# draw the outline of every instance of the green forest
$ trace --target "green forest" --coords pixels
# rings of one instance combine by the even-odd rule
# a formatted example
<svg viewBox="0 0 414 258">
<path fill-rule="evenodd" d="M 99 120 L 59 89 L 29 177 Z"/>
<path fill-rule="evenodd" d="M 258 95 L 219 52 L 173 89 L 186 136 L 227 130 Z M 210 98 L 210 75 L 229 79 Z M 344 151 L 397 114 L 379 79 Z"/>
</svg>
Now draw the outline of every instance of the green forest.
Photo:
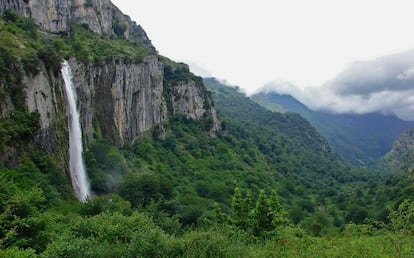
<svg viewBox="0 0 414 258">
<path fill-rule="evenodd" d="M 298 114 L 271 112 L 255 103 L 237 88 L 225 86 L 213 78 L 203 80 L 184 69 L 177 69 L 171 76 L 171 66 L 181 66 L 161 56 L 166 80 L 193 80 L 210 91 L 221 122 L 221 128 L 213 137 L 210 133 L 211 121 L 207 119 L 196 121 L 181 115 L 176 115 L 141 135 L 137 140 L 116 146 L 98 132 L 83 155 L 94 195 L 85 203 L 79 202 L 73 194 L 70 181 L 56 157 L 35 147 L 34 138 L 39 129 L 38 114 L 28 112 L 21 101 L 23 92 L 21 87 L 22 73 L 36 73 L 40 62 L 45 63 L 51 71 L 57 73 L 64 58 L 75 56 L 84 63 L 98 62 L 115 56 L 138 64 L 149 52 L 137 42 L 128 42 L 117 38 L 107 39 L 91 33 L 86 26 L 72 25 L 73 35 L 55 36 L 51 37 L 38 32 L 34 22 L 7 11 L 0 20 L 0 102 L 5 95 L 10 96 L 16 108 L 9 116 L 0 120 L 0 257 L 414 257 L 414 183 L 408 173 L 393 174 L 351 166 L 342 160 L 308 122 Z M 23 43 L 27 48 L 15 48 L 16 43 Z M 8 160 L 8 155 L 18 156 Z"/>
</svg>

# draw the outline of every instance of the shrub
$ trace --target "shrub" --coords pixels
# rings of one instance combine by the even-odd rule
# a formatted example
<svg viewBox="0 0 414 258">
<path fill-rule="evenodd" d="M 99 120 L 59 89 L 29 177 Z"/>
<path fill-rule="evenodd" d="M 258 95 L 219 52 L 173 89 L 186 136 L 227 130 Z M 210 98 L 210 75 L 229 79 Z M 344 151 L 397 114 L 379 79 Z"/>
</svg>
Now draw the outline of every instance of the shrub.
<svg viewBox="0 0 414 258">
<path fill-rule="evenodd" d="M 87 7 L 85 8 L 89 7 L 93 7 L 93 4 L 91 0 L 85 0 L 84 7 Z"/>
<path fill-rule="evenodd" d="M 126 24 L 122 24 L 117 20 L 115 20 L 112 25 L 114 32 L 118 37 L 121 37 L 125 32 L 127 28 L 127 25 Z"/>
<path fill-rule="evenodd" d="M 26 73 L 32 76 L 34 76 L 38 74 L 39 72 L 39 60 L 38 55 L 37 55 L 33 53 L 30 53 L 25 55 L 21 58 L 21 62 Z"/>
<path fill-rule="evenodd" d="M 128 174 L 124 177 L 124 181 L 120 187 L 120 195 L 128 201 L 130 201 L 133 207 L 144 207 L 151 203 L 151 201 L 167 200 L 171 198 L 173 194 L 172 190 L 172 186 L 167 180 L 162 178 L 157 175 L 153 174 L 149 174 L 138 176 L 132 174 Z"/>
<path fill-rule="evenodd" d="M 38 57 L 42 60 L 43 60 L 47 68 L 50 69 L 56 74 L 59 72 L 62 61 L 62 59 L 55 50 L 55 48 L 47 44 L 45 44 L 38 52 Z"/>
<path fill-rule="evenodd" d="M 7 21 L 11 22 L 15 22 L 17 21 L 19 17 L 18 14 L 8 9 L 6 10 L 5 10 L 3 14 L 3 18 Z"/>
</svg>

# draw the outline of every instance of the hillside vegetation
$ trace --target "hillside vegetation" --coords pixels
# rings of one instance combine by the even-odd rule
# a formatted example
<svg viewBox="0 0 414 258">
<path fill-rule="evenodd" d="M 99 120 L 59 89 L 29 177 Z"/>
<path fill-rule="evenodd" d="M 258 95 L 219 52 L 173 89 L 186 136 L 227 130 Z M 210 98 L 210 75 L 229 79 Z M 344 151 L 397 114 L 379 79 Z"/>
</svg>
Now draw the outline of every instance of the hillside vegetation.
<svg viewBox="0 0 414 258">
<path fill-rule="evenodd" d="M 214 136 L 210 135 L 211 121 L 207 119 L 197 121 L 178 115 L 144 133 L 136 140 L 121 147 L 112 145 L 101 133 L 95 131 L 95 141 L 89 145 L 84 156 L 94 195 L 86 204 L 75 200 L 68 177 L 54 156 L 33 146 L 38 127 L 36 113 L 29 114 L 22 105 L 16 107 L 16 112 L 0 120 L 0 147 L 4 154 L 12 148 L 16 163 L 0 167 L 0 257 L 279 257 L 413 257 L 414 230 L 413 225 L 414 207 L 412 182 L 395 177 L 379 177 L 371 172 L 348 167 L 330 148 L 326 141 L 300 115 L 272 113 L 253 102 L 235 88 L 223 86 L 217 80 L 208 79 L 203 82 L 197 81 L 199 87 L 208 86 L 215 101 L 215 106 L 223 120 L 221 130 Z M 128 58 L 133 53 L 142 54 L 142 47 L 112 39 L 82 40 L 76 41 L 76 37 L 98 37 L 82 27 L 76 27 L 73 37 L 48 37 L 37 32 L 36 27 L 20 25 L 29 21 L 6 13 L 0 21 L 0 34 L 9 33 L 7 38 L 15 41 L 11 47 L 1 36 L 2 56 L 0 66 L 2 70 L 0 81 L 4 95 L 20 94 L 19 74 L 36 71 L 37 60 L 51 61 L 56 72 L 62 57 L 76 55 L 75 46 L 91 53 L 84 62 L 92 62 L 108 57 Z M 15 48 L 17 41 L 27 45 L 32 33 L 34 46 L 20 50 Z M 171 64 L 166 64 L 164 74 L 174 80 L 175 73 L 171 73 Z M 26 51 L 31 55 L 32 59 L 25 61 Z M 185 69 L 184 76 L 194 76 Z M 133 55 L 131 62 L 140 62 Z M 121 44 L 128 44 L 129 50 L 123 48 Z M 102 50 L 94 51 L 102 43 Z M 50 54 L 42 55 L 44 48 Z"/>
</svg>

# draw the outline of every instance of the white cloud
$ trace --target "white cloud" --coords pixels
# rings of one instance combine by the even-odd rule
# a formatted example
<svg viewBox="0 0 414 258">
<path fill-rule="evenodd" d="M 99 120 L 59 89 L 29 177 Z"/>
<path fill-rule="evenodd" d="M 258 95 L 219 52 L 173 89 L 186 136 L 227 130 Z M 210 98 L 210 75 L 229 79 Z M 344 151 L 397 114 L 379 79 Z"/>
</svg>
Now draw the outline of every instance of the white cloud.
<svg viewBox="0 0 414 258">
<path fill-rule="evenodd" d="M 212 0 L 208 1 L 194 0 L 177 0 L 173 1 L 157 0 L 145 1 L 113 0 L 113 2 L 140 24 L 141 24 L 161 54 L 179 61 L 189 61 L 206 66 L 213 76 L 225 79 L 249 92 L 262 86 L 267 82 L 279 78 L 290 81 L 301 86 L 318 85 L 333 77 L 341 70 L 355 60 L 367 59 L 412 48 L 414 43 L 414 33 L 410 33 L 414 19 L 411 0 L 380 1 L 376 0 L 314 0 L 310 1 L 296 0 L 224 0 Z"/>
<path fill-rule="evenodd" d="M 414 50 L 405 52 L 378 58 L 374 60 L 354 63 L 343 71 L 336 77 L 327 83 L 327 86 L 333 88 L 339 95 L 367 95 L 381 91 L 404 91 L 414 88 Z"/>
<path fill-rule="evenodd" d="M 351 65 L 336 77 L 319 87 L 309 87 L 301 89 L 289 83 L 283 83 L 273 82 L 263 87 L 264 91 L 272 90 L 281 94 L 290 94 L 313 109 L 326 110 L 341 113 L 365 113 L 378 112 L 386 114 L 394 114 L 405 120 L 414 120 L 414 50 L 402 53 L 383 57 L 370 61 L 358 62 Z"/>
<path fill-rule="evenodd" d="M 412 13 L 412 0 L 379 1 L 375 0 L 315 0 L 311 1 L 293 0 L 271 0 L 245 1 L 233 0 L 219 1 L 181 0 L 171 1 L 159 0 L 145 1 L 113 0 L 113 2 L 140 24 L 145 30 L 160 53 L 178 61 L 184 60 L 207 67 L 208 75 L 227 80 L 230 84 L 237 85 L 249 93 L 276 78 L 291 82 L 299 88 L 276 80 L 274 84 L 286 93 L 290 92 L 304 103 L 313 107 L 330 109 L 339 112 L 374 112 L 395 113 L 404 118 L 414 118 L 413 109 L 414 51 L 377 59 L 375 57 L 401 52 L 414 47 L 414 33 L 411 33 L 414 20 Z M 201 74 L 207 72 L 193 67 L 194 71 Z M 369 62 L 352 62 L 356 60 L 373 60 Z M 342 69 L 342 73 L 335 77 Z"/>
</svg>

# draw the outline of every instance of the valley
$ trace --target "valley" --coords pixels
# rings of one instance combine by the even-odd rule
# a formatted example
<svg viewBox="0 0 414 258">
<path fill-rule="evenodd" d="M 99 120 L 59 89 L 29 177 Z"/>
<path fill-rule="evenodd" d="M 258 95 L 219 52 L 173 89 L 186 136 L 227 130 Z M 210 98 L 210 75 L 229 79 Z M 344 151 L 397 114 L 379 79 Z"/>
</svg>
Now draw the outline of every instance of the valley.
<svg viewBox="0 0 414 258">
<path fill-rule="evenodd" d="M 364 166 L 375 165 L 386 153 L 390 151 L 393 143 L 399 135 L 414 127 L 414 122 L 401 120 L 396 115 L 384 115 L 379 113 L 361 114 L 343 114 L 326 111 L 313 111 L 289 95 L 282 95 L 272 92 L 265 93 L 261 92 L 252 96 L 252 99 L 261 105 L 275 112 L 292 112 L 297 113 L 306 118 L 317 131 L 326 138 L 332 147 L 343 159 L 352 164 L 358 166 Z"/>
<path fill-rule="evenodd" d="M 395 117 L 371 114 L 361 116 L 331 114 L 312 111 L 291 97 L 273 94 L 262 94 L 249 98 L 238 87 L 228 85 L 215 78 L 203 78 L 192 73 L 188 65 L 174 61 L 158 53 L 143 29 L 109 1 L 55 1 L 42 5 L 39 1 L 0 1 L 0 257 L 412 257 L 414 253 L 414 198 L 412 167 L 412 131 L 413 123 L 400 120 Z M 78 183 L 79 171 L 89 180 Z"/>
</svg>

